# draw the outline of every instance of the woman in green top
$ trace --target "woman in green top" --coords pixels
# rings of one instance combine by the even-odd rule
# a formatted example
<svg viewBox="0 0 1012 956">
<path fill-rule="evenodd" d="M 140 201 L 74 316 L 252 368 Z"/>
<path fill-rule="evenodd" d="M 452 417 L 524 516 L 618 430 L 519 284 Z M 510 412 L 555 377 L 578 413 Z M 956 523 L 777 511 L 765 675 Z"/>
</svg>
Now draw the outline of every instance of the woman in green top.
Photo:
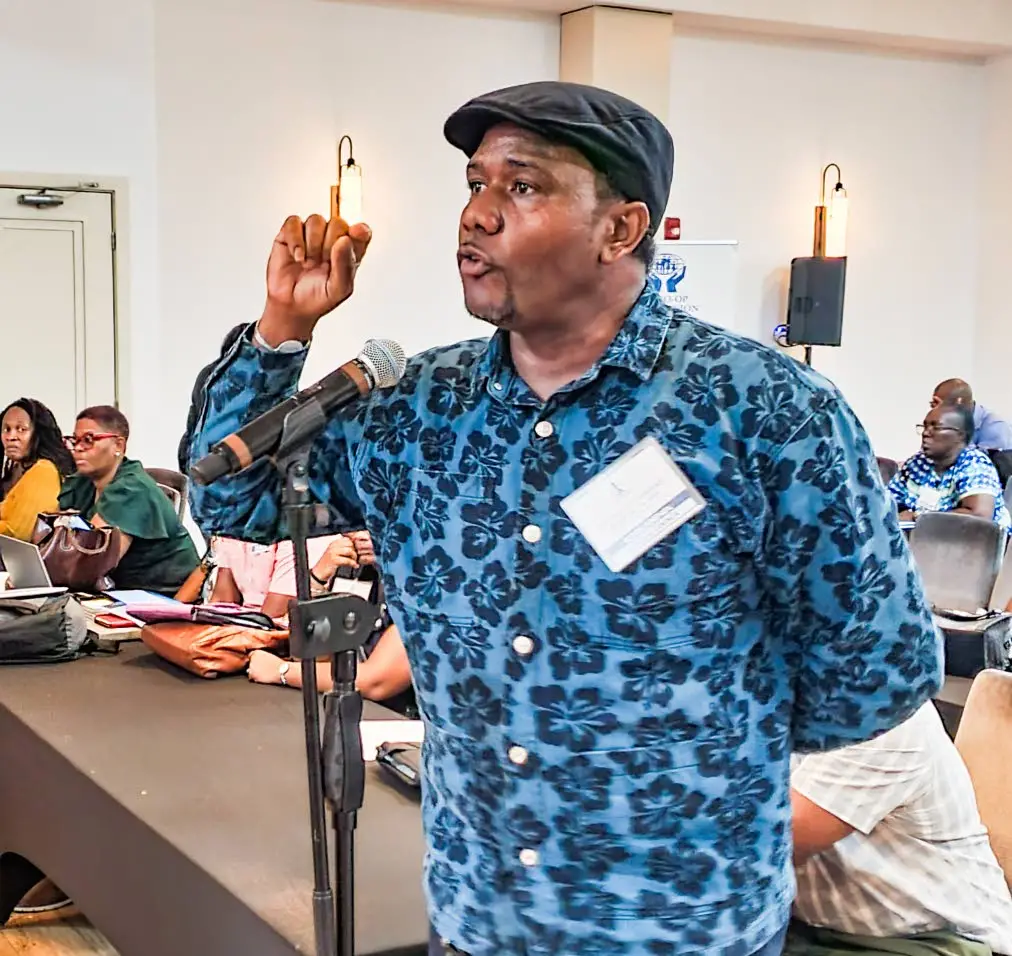
<svg viewBox="0 0 1012 956">
<path fill-rule="evenodd" d="M 140 463 L 125 457 L 130 425 L 121 411 L 109 406 L 96 406 L 84 410 L 77 417 L 74 434 L 66 440 L 72 451 L 78 473 L 66 481 L 59 499 L 60 510 L 77 510 L 96 527 L 115 527 L 121 532 L 121 551 L 118 563 L 110 575 L 119 589 L 140 588 L 173 595 L 199 563 L 196 548 L 168 499 Z"/>
</svg>

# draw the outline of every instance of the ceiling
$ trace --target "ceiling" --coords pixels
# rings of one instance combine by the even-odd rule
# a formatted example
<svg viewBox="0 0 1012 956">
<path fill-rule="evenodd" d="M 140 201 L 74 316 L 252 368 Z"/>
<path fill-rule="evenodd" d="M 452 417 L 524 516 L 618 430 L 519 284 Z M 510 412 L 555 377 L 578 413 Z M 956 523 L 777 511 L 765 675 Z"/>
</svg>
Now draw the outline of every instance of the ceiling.
<svg viewBox="0 0 1012 956">
<path fill-rule="evenodd" d="M 671 13 L 674 29 L 844 43 L 867 48 L 886 49 L 963 59 L 980 59 L 1012 53 L 1012 0 L 848 0 L 844 2 L 793 0 L 626 0 L 604 5 Z M 576 0 L 385 0 L 402 6 L 539 15 L 558 15 L 590 5 Z"/>
</svg>

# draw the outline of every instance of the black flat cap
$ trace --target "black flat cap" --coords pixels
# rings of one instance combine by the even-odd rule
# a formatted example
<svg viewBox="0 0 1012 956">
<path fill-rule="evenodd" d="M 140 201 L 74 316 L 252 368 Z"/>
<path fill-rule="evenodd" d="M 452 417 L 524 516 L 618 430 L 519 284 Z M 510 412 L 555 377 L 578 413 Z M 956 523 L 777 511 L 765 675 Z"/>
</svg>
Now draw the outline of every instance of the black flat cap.
<svg viewBox="0 0 1012 956">
<path fill-rule="evenodd" d="M 628 200 L 645 202 L 649 210 L 651 229 L 656 232 L 667 204 L 673 173 L 674 149 L 669 132 L 659 119 L 641 106 L 615 93 L 592 86 L 563 82 L 535 82 L 491 92 L 471 100 L 451 115 L 443 126 L 446 139 L 470 157 L 474 155 L 487 131 L 497 124 L 510 123 L 535 133 L 548 140 L 575 148 L 607 179 L 613 188 Z"/>
</svg>

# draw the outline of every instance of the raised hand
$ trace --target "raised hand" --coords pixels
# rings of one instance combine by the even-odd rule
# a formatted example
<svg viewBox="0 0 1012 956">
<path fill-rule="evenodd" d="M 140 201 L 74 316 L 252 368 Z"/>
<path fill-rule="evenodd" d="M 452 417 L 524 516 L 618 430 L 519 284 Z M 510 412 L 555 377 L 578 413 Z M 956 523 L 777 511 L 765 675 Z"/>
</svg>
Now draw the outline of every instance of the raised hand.
<svg viewBox="0 0 1012 956">
<path fill-rule="evenodd" d="M 288 339 L 308 340 L 319 320 L 352 294 L 356 272 L 371 240 L 371 230 L 364 223 L 350 226 L 338 217 L 327 222 L 322 216 L 312 215 L 304 222 L 294 215 L 287 219 L 275 239 L 267 266 L 267 302 L 259 327 L 260 335 L 273 347 Z"/>
</svg>

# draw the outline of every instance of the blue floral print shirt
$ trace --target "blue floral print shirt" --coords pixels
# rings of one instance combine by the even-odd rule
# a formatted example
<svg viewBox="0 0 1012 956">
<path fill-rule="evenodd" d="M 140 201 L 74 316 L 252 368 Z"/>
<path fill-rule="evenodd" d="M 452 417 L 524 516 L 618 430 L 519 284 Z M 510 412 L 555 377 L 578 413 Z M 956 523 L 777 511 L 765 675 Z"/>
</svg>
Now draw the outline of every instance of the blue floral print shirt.
<svg viewBox="0 0 1012 956">
<path fill-rule="evenodd" d="M 793 898 L 788 755 L 861 741 L 894 726 L 915 711 L 941 685 L 941 645 L 866 435 L 836 389 L 789 357 L 671 310 L 646 290 L 599 363 L 543 403 L 513 370 L 505 333 L 426 352 L 411 359 L 401 382 L 330 423 L 311 451 L 312 491 L 330 510 L 326 533 L 366 526 L 375 540 L 391 612 L 405 640 L 425 726 L 423 815 L 428 845 L 425 874 L 433 923 L 439 935 L 474 956 L 672 956 L 753 953 L 786 924 Z M 559 502 L 648 435 L 657 439 L 706 499 L 706 508 L 620 573 L 612 573 L 568 519 Z M 194 456 L 294 391 L 305 357 L 259 350 L 246 335 L 209 378 Z M 281 483 L 268 463 L 191 494 L 200 524 L 220 534 L 266 542 L 285 536 L 278 516 Z"/>
</svg>

